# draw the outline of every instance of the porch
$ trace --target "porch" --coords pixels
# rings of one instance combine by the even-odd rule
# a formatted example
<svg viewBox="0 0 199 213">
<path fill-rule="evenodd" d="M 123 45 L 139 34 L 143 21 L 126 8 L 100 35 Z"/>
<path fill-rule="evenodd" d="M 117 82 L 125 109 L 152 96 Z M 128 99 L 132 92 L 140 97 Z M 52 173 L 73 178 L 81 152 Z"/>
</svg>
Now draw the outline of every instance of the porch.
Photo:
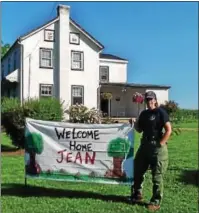
<svg viewBox="0 0 199 213">
<path fill-rule="evenodd" d="M 125 123 L 130 117 L 137 117 L 141 111 L 145 109 L 146 107 L 144 103 L 143 104 L 139 104 L 135 103 L 132 101 L 133 95 L 137 92 L 144 94 L 147 88 L 143 88 L 138 86 L 133 86 L 128 84 L 116 83 L 109 83 L 105 84 L 102 84 L 100 88 L 100 94 L 105 93 L 111 93 L 113 97 L 109 100 L 103 99 L 101 95 L 100 96 L 100 110 L 108 116 L 114 118 L 114 121 L 117 117 L 120 121 L 122 117 Z"/>
<path fill-rule="evenodd" d="M 1 90 L 1 96 L 4 97 L 19 97 L 19 88 L 18 73 L 18 69 L 14 71 L 3 78 L 2 77 Z"/>
</svg>

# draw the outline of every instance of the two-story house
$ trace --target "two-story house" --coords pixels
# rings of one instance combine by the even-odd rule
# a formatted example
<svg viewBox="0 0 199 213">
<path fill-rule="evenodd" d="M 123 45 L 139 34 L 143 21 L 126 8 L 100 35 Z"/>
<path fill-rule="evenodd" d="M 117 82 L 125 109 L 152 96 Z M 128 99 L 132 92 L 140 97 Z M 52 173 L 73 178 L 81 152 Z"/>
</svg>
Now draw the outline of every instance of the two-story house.
<svg viewBox="0 0 199 213">
<path fill-rule="evenodd" d="M 70 7 L 61 4 L 57 9 L 57 17 L 45 24 L 18 38 L 7 53 L 2 59 L 2 95 L 19 97 L 22 102 L 29 98 L 49 97 L 53 96 L 63 101 L 65 107 L 78 103 L 83 104 L 90 108 L 94 107 L 100 109 L 113 117 L 128 117 L 137 115 L 137 105 L 132 102 L 133 93 L 137 92 L 144 93 L 149 90 L 156 91 L 159 102 L 162 103 L 168 99 L 169 86 L 136 84 L 132 83 L 127 83 L 127 70 L 128 60 L 109 54 L 102 53 L 104 46 L 97 40 L 73 20 L 70 17 Z M 105 92 L 112 93 L 112 99 L 108 101 L 102 99 L 100 94 Z"/>
</svg>

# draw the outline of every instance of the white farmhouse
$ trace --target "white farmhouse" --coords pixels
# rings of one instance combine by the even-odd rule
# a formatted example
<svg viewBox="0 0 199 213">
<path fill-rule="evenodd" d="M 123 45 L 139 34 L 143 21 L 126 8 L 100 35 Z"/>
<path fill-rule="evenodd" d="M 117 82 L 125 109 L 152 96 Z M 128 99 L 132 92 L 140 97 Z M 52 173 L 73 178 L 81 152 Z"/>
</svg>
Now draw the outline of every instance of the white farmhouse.
<svg viewBox="0 0 199 213">
<path fill-rule="evenodd" d="M 99 109 L 113 117 L 128 117 L 137 115 L 137 105 L 132 102 L 133 93 L 137 92 L 144 93 L 149 90 L 155 91 L 159 102 L 164 103 L 168 98 L 169 86 L 136 84 L 132 83 L 127 83 L 127 70 L 128 60 L 109 54 L 102 54 L 104 46 L 74 21 L 70 17 L 70 6 L 60 5 L 57 9 L 57 17 L 45 24 L 18 38 L 7 53 L 2 59 L 2 96 L 12 96 L 20 98 L 21 102 L 29 98 L 34 98 L 54 96 L 63 101 L 66 107 L 76 103 L 81 103 L 90 108 L 94 107 Z M 112 100 L 103 100 L 100 94 L 105 92 L 112 93 Z M 142 108 L 146 107 L 143 104 Z"/>
</svg>

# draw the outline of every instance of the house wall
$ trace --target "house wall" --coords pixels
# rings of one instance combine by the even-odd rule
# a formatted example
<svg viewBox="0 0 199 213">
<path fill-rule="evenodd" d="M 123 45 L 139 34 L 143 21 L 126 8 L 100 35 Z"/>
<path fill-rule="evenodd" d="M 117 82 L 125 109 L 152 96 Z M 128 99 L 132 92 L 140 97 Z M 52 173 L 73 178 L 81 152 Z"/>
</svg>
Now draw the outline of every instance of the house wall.
<svg viewBox="0 0 199 213">
<path fill-rule="evenodd" d="M 56 97 L 59 97 L 63 102 L 64 100 L 65 107 L 71 105 L 71 85 L 79 85 L 84 87 L 84 103 L 87 107 L 91 108 L 93 107 L 97 108 L 97 89 L 99 86 L 99 48 L 95 45 L 87 37 L 80 33 L 80 45 L 69 44 L 69 32 L 78 32 L 72 24 L 69 25 L 69 28 L 66 28 L 67 22 L 69 23 L 69 15 L 62 13 L 60 17 L 60 23 L 57 21 L 56 23 L 52 24 L 45 28 L 48 29 L 55 30 L 55 42 L 50 42 L 44 41 L 44 29 L 31 36 L 23 41 L 24 49 L 24 98 L 33 97 L 39 97 L 39 84 L 53 84 L 55 89 L 54 93 Z M 46 48 L 52 48 L 54 51 L 54 65 L 53 69 L 47 69 L 39 67 L 40 61 L 40 56 L 39 52 L 41 47 Z M 77 71 L 71 70 L 71 50 L 80 51 L 84 52 L 84 71 Z"/>
<path fill-rule="evenodd" d="M 9 74 L 8 71 L 8 60 L 10 57 L 11 61 L 10 61 L 11 63 L 11 72 L 10 72 L 11 74 L 14 70 L 14 55 L 16 51 L 16 69 L 19 69 L 20 65 L 20 46 L 18 44 L 13 47 L 13 48 L 8 54 L 1 62 L 1 67 L 4 66 L 4 77 L 8 75 Z"/>
<path fill-rule="evenodd" d="M 100 59 L 100 66 L 108 66 L 109 68 L 109 82 L 117 82 L 126 83 L 127 81 L 127 62 L 125 62 L 117 60 L 112 60 Z"/>
<path fill-rule="evenodd" d="M 40 68 L 40 48 L 49 48 L 53 49 L 56 44 L 57 44 L 57 40 L 55 37 L 55 42 L 50 42 L 44 41 L 44 30 L 42 30 L 32 35 L 21 42 L 24 46 L 23 55 L 23 73 L 24 77 L 23 88 L 23 98 L 26 99 L 29 97 L 32 98 L 38 98 L 39 96 L 39 84 L 54 84 L 53 77 L 53 71 L 58 71 L 54 69 Z M 48 29 L 54 30 L 56 24 L 52 24 L 45 28 Z M 56 58 L 54 54 L 54 58 L 53 62 L 55 62 Z"/>
<path fill-rule="evenodd" d="M 13 46 L 13 47 L 9 52 L 5 58 L 1 61 L 1 69 L 2 69 L 3 67 L 3 71 L 0 72 L 4 72 L 3 73 L 3 77 L 5 77 L 9 74 L 13 72 L 14 70 L 19 69 L 20 69 L 20 46 L 21 45 L 17 44 Z M 10 97 L 11 96 L 19 97 L 20 92 L 19 90 L 19 86 L 20 82 L 18 82 L 15 86 L 14 88 L 12 85 L 12 88 L 6 91 L 5 91 L 3 95 L 8 96 L 10 93 Z M 10 64 L 11 66 L 10 73 L 8 73 L 8 60 L 10 57 Z M 14 66 L 14 56 L 16 52 L 16 69 Z M 2 75 L 1 76 L 2 78 Z"/>
<path fill-rule="evenodd" d="M 156 93 L 158 102 L 160 104 L 162 104 L 169 100 L 169 98 L 168 89 L 155 89 L 135 88 L 126 88 L 126 92 L 122 92 L 122 87 L 111 87 L 105 86 L 107 87 L 102 87 L 101 90 L 102 94 L 104 92 L 112 93 L 111 105 L 110 110 L 111 108 L 111 112 L 110 116 L 115 117 L 137 117 L 139 113 L 141 113 L 142 110 L 146 109 L 146 104 L 144 103 L 139 105 L 139 109 L 138 106 L 138 104 L 133 102 L 132 101 L 133 94 L 135 94 L 137 92 L 143 94 L 148 91 L 153 91 Z M 120 97 L 120 101 L 116 101 L 116 97 Z"/>
<path fill-rule="evenodd" d="M 169 89 L 155 89 L 151 88 L 150 90 L 150 88 L 146 90 L 146 92 L 149 91 L 154 91 L 156 94 L 159 106 L 160 104 L 164 104 L 166 100 L 167 102 L 169 99 Z"/>
<path fill-rule="evenodd" d="M 106 87 L 101 89 L 101 92 L 108 92 L 112 93 L 111 106 L 111 116 L 114 117 L 137 117 L 138 113 L 138 105 L 132 101 L 133 94 L 136 92 L 143 93 L 145 92 L 145 89 L 126 88 L 126 92 L 122 92 L 123 87 Z M 145 105 L 144 104 L 140 104 L 140 108 L 139 112 L 140 112 L 145 109 Z M 120 97 L 120 101 L 116 101 L 116 97 Z"/>
<path fill-rule="evenodd" d="M 73 50 L 78 51 L 82 51 L 84 54 L 84 70 L 82 71 L 75 71 L 70 69 L 69 76 L 69 86 L 70 84 L 69 93 L 69 103 L 71 103 L 71 85 L 80 85 L 84 86 L 84 103 L 87 107 L 91 108 L 93 107 L 97 108 L 97 89 L 99 86 L 99 49 L 87 38 L 82 34 L 80 34 L 80 45 L 78 45 L 70 44 L 69 48 L 71 53 L 72 49 Z M 78 32 L 71 24 L 70 26 L 70 32 Z M 70 62 L 71 60 L 71 54 L 70 55 Z"/>
</svg>

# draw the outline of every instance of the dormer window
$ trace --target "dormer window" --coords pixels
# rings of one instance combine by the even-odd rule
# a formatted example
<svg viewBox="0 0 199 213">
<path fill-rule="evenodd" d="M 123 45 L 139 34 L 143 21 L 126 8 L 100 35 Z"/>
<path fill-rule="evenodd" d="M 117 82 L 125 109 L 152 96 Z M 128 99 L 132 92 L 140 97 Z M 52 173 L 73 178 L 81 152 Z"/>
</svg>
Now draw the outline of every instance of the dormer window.
<svg viewBox="0 0 199 213">
<path fill-rule="evenodd" d="M 70 35 L 70 39 L 69 37 L 70 44 L 74 44 L 79 45 L 80 43 L 80 34 L 78 33 L 71 32 Z"/>
<path fill-rule="evenodd" d="M 107 66 L 100 66 L 99 72 L 100 76 L 99 75 L 100 79 L 100 82 L 105 83 L 109 82 L 109 67 Z"/>
<path fill-rule="evenodd" d="M 45 41 L 49 41 L 50 42 L 55 41 L 55 37 L 54 33 L 55 35 L 54 30 L 46 29 L 44 31 L 44 39 Z"/>
</svg>

